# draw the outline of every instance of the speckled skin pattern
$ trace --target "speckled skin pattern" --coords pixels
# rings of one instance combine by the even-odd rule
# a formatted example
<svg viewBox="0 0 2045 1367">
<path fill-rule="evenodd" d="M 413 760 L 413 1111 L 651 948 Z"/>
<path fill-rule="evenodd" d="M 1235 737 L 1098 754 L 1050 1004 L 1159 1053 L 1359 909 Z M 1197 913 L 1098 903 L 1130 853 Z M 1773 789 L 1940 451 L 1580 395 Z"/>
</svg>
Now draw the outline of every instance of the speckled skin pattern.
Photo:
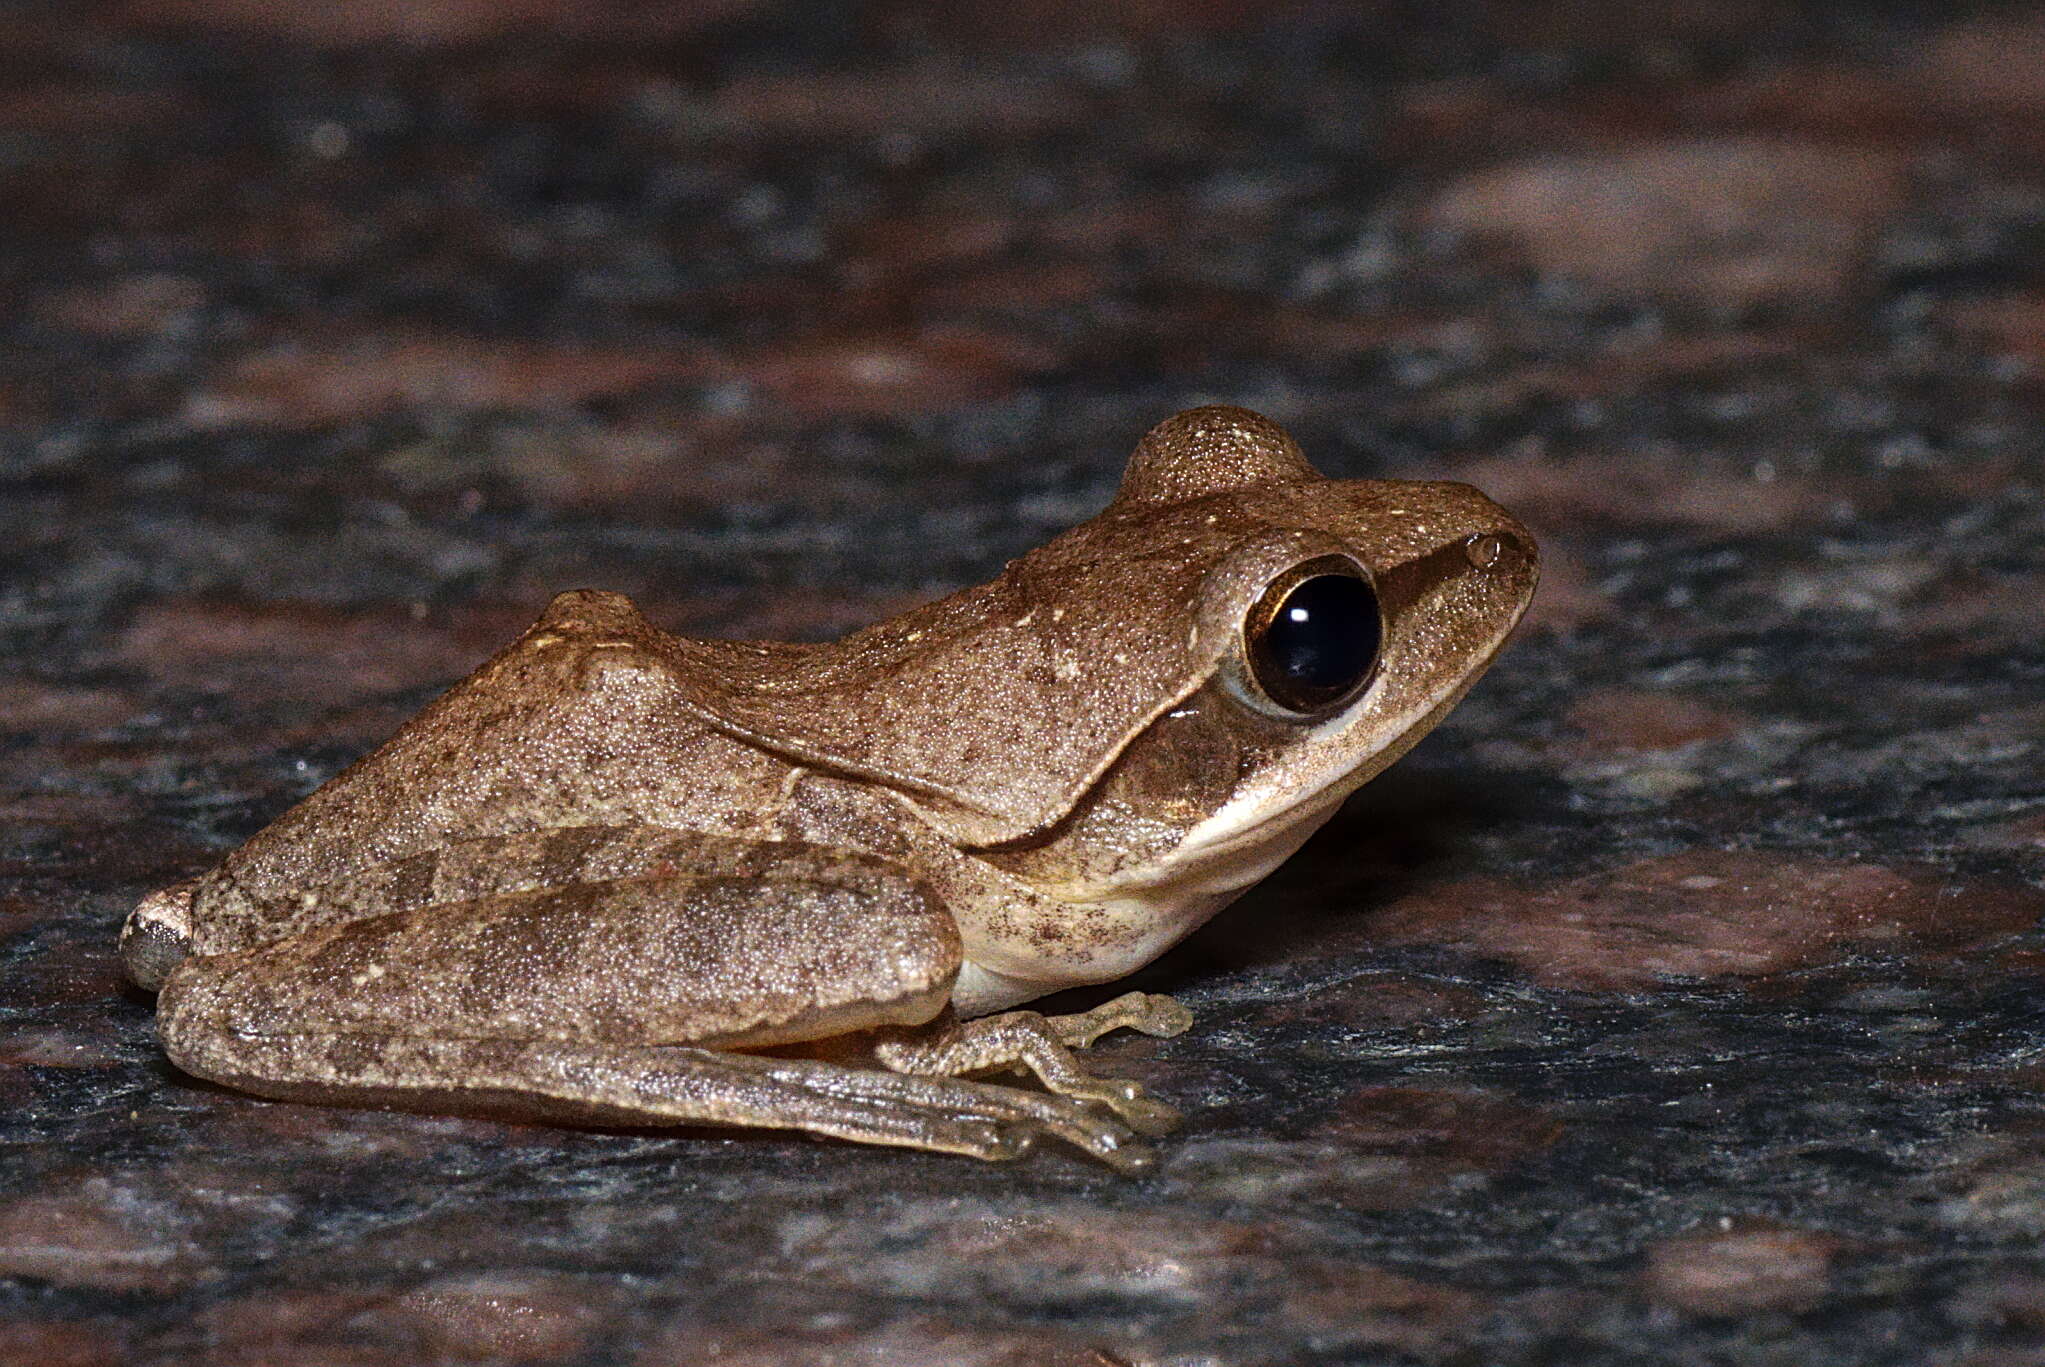
<svg viewBox="0 0 2045 1367">
<path fill-rule="evenodd" d="M 244 0 L 30 0 L 0 17 L 0 893 L 0 1359 L 88 1367 L 174 1363 L 1088 1366 L 1146 1364 L 2035 1364 L 2045 1347 L 2045 937 L 2045 682 L 2044 259 L 2038 249 L 2045 17 L 2024 3 L 1034 4 L 248 3 Z M 1125 986 L 1181 997 L 1199 1022 L 1179 1037 L 1104 1036 L 1092 1057 L 1184 1110 L 1154 1172 L 1131 1180 L 1053 1143 L 1012 1165 L 739 1130 L 604 1130 L 276 1103 L 190 1081 L 163 1061 L 150 997 L 125 985 L 111 937 L 141 895 L 208 870 L 526 629 L 558 589 L 603 585 L 681 636 L 827 641 L 973 583 L 1108 505 L 1135 435 L 1166 412 L 1236 402 L 1277 418 L 1330 477 L 1466 481 L 1514 512 L 1542 542 L 1542 589 L 1508 652 L 1460 708 L 1264 884 L 1128 983 L 1042 1004 L 1069 1013 Z"/>
<path fill-rule="evenodd" d="M 1064 1045 L 1103 1030 L 1035 1015 L 954 1021 L 1141 969 L 1277 865 L 1353 790 L 1409 749 L 1469 690 L 1525 611 L 1538 577 L 1528 532 L 1467 485 L 1325 479 L 1275 423 L 1241 408 L 1209 405 L 1162 421 L 1138 443 L 1118 495 L 1101 514 L 1009 565 L 999 577 L 822 646 L 686 639 L 660 632 L 619 594 L 564 592 L 529 631 L 366 756 L 208 871 L 143 897 L 120 935 L 129 978 L 158 994 L 166 1054 L 188 1073 L 274 1097 L 454 1110 L 471 1090 L 497 1115 L 766 1125 L 1006 1159 L 1053 1132 L 1130 1171 L 1155 1161 L 1134 1137 L 1177 1121 L 1135 1083 L 1093 1080 Z M 1285 716 L 1257 690 L 1246 649 L 1275 590 L 1330 562 L 1371 577 L 1376 658 L 1351 699 Z M 726 1052 L 929 1029 L 888 1042 L 937 1074 L 1026 1064 L 1062 1101 L 978 1085 L 853 1076 L 854 1061 L 770 1064 Z M 1132 1002 L 1127 1024 L 1154 1034 L 1184 1031 L 1183 1007 Z"/>
</svg>

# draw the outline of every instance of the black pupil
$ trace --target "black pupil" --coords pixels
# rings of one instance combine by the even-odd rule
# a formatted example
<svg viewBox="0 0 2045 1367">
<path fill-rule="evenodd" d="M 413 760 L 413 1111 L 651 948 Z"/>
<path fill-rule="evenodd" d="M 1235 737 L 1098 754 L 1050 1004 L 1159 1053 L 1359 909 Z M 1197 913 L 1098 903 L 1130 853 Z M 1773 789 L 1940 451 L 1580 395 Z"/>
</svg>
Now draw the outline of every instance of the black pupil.
<svg viewBox="0 0 2045 1367">
<path fill-rule="evenodd" d="M 1381 627 L 1377 599 L 1368 581 L 1351 575 L 1327 574 L 1307 578 L 1292 588 L 1252 645 L 1251 661 L 1257 682 L 1274 702 L 1292 711 L 1314 711 L 1346 696 L 1370 673 L 1380 648 Z"/>
</svg>

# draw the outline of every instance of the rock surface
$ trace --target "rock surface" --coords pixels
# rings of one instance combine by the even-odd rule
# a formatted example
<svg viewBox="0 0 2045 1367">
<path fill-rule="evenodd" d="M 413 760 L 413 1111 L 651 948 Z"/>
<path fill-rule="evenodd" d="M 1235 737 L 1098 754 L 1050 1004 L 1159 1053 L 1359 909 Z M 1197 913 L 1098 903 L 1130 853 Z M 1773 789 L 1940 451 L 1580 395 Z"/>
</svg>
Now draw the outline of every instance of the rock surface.
<svg viewBox="0 0 2045 1367">
<path fill-rule="evenodd" d="M 2045 259 L 2040 252 L 2045 27 L 2026 7 L 1695 4 L 912 3 L 26 0 L 0 16 L 0 802 L 0 1360 L 42 1363 L 575 1363 L 997 1367 L 1414 1362 L 2028 1363 L 2045 1351 L 2045 452 Z M 1268 410 L 1333 474 L 1469 478 L 1536 526 L 1549 575 L 1525 634 L 1456 716 L 1257 892 L 1137 980 L 1195 1009 L 1187 1036 L 1104 1047 L 1191 1116 L 1153 1175 L 1129 1181 L 1057 1151 L 1004 1167 L 765 1135 L 584 1132 L 261 1103 L 170 1071 L 111 952 L 118 920 L 141 892 L 203 867 L 344 765 L 570 586 L 622 589 L 675 630 L 816 639 L 974 578 L 1105 503 L 1134 437 L 1163 414 L 1210 399 Z"/>
</svg>

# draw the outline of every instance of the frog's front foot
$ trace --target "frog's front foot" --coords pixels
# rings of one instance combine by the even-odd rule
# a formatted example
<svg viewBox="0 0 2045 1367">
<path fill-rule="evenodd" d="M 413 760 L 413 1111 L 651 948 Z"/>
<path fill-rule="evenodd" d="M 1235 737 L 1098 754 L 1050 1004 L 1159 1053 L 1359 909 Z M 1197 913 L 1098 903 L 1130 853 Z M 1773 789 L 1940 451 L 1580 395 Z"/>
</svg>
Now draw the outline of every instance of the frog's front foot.
<svg viewBox="0 0 2045 1367">
<path fill-rule="evenodd" d="M 1044 1018 L 1061 1042 L 1069 1047 L 1085 1047 L 1113 1029 L 1128 1028 L 1153 1037 L 1170 1038 L 1185 1032 L 1194 1023 L 1191 1011 L 1171 996 L 1130 991 L 1084 1013 Z"/>
<path fill-rule="evenodd" d="M 1163 1038 L 1182 1033 L 1191 1023 L 1190 1011 L 1167 996 L 1131 992 L 1086 1013 L 1055 1017 L 1024 1010 L 942 1025 L 936 1031 L 892 1030 L 884 1033 L 875 1048 L 875 1057 L 887 1067 L 901 1073 L 948 1077 L 1011 1069 L 1033 1073 L 1046 1089 L 1061 1096 L 1107 1107 L 1134 1131 L 1151 1136 L 1166 1133 L 1182 1122 L 1180 1114 L 1132 1080 L 1102 1077 L 1087 1070 L 1072 1053 L 1113 1029 L 1128 1028 Z"/>
</svg>

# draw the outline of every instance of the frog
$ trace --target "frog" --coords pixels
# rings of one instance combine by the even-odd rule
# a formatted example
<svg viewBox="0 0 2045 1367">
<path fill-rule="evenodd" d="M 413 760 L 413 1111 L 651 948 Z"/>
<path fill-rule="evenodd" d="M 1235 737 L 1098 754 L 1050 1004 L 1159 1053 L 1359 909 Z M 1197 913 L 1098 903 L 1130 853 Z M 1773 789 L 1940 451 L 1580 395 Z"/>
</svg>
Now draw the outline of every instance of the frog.
<svg viewBox="0 0 2045 1367">
<path fill-rule="evenodd" d="M 659 630 L 622 594 L 562 592 L 524 634 L 209 870 L 146 895 L 123 922 L 119 952 L 130 979 L 155 994 L 160 1046 L 183 1073 L 265 1098 L 586 1126 L 753 1127 L 1001 1161 L 1055 1140 L 1127 1174 L 1149 1169 L 1180 1112 L 1137 1082 L 1098 1071 L 1085 1050 L 1116 1029 L 1171 1038 L 1193 1021 L 1175 997 L 1140 990 L 1058 1015 L 1026 1009 L 1038 997 L 1117 982 L 1152 962 L 1291 856 L 1352 794 L 1426 735 L 1487 669 L 1524 613 L 1538 578 L 1538 549 L 1528 529 L 1466 483 L 1324 477 L 1280 424 L 1244 408 L 1210 404 L 1171 416 L 1141 438 L 1103 511 L 1006 565 L 998 576 L 826 643 L 694 638 Z"/>
</svg>

